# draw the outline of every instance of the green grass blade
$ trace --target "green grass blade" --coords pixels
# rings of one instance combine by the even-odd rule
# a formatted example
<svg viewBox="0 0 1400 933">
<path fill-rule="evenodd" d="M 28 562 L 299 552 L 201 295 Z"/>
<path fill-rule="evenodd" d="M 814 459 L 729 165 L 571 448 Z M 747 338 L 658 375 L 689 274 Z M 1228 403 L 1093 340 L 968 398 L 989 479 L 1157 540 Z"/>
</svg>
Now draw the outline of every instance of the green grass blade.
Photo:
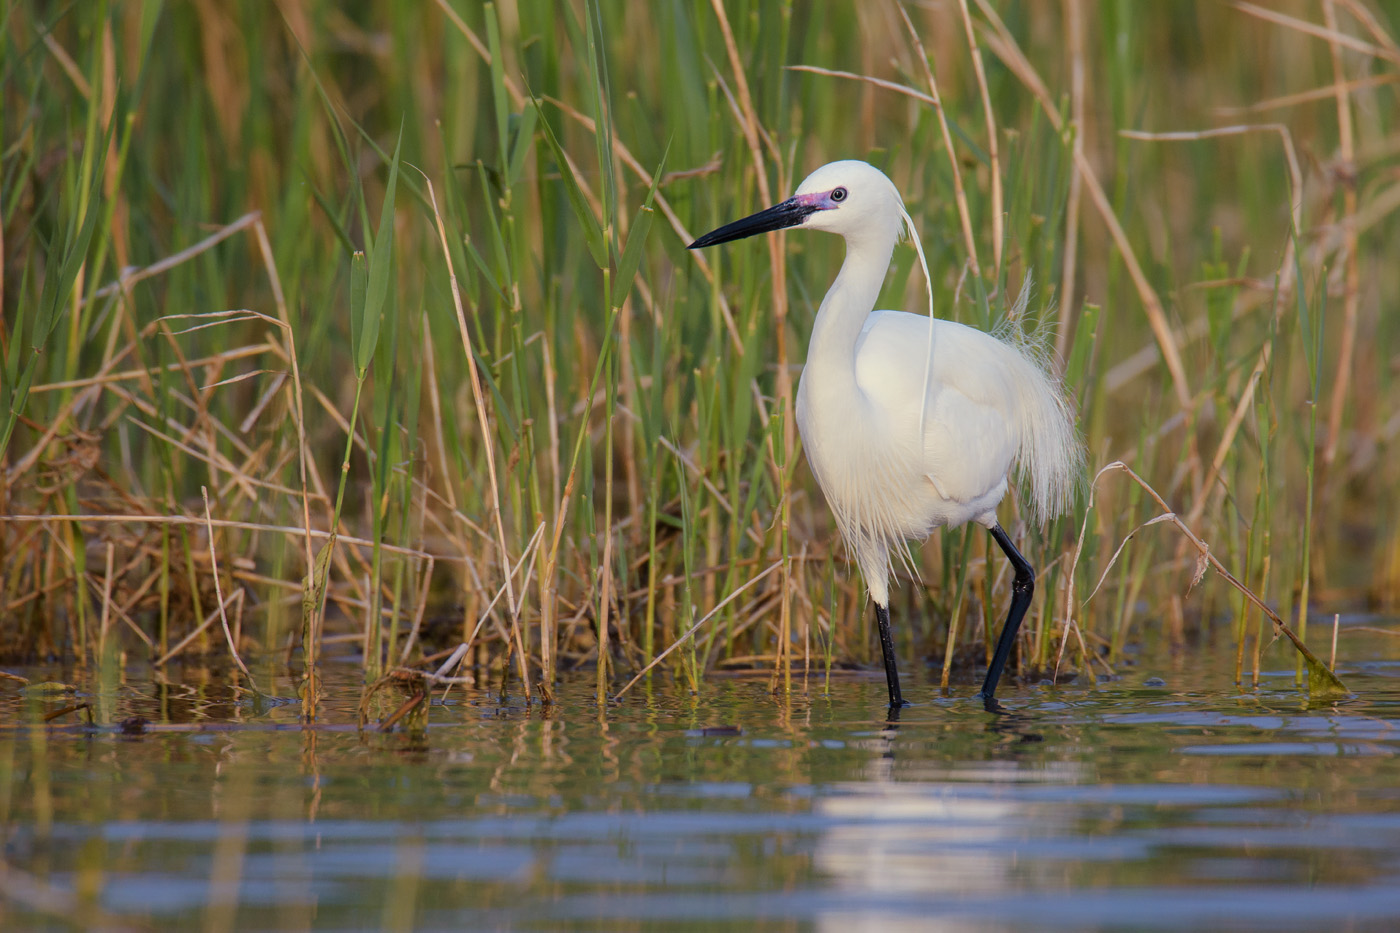
<svg viewBox="0 0 1400 933">
<path fill-rule="evenodd" d="M 656 168 L 644 203 L 635 218 L 618 265 L 614 296 L 617 302 L 623 301 L 629 292 L 643 253 L 643 249 L 654 215 L 652 204 L 661 179 L 665 158 L 665 154 Z"/>
<path fill-rule="evenodd" d="M 603 229 L 590 208 L 563 150 L 548 121 L 541 111 L 539 122 L 544 130 L 545 138 L 564 184 L 570 206 L 581 227 L 588 250 L 599 270 L 608 268 L 608 250 Z M 531 99 L 536 109 L 540 110 L 541 102 L 531 94 Z"/>
<path fill-rule="evenodd" d="M 350 291 L 352 353 L 357 362 L 357 371 L 360 377 L 364 376 L 365 368 L 360 366 L 362 334 L 367 330 L 365 323 L 367 299 L 368 271 L 368 261 L 363 251 L 356 250 L 352 257 Z"/>
<path fill-rule="evenodd" d="M 30 338 L 30 352 L 8 401 L 4 425 L 0 432 L 0 457 L 6 452 L 16 424 L 25 407 L 38 363 L 70 300 L 80 271 L 86 259 L 98 218 L 103 213 L 99 199 L 103 175 L 94 171 L 91 185 L 82 195 L 81 203 L 86 207 L 80 221 L 65 228 L 61 236 L 56 233 L 52 241 L 55 245 L 61 241 L 59 258 L 48 263 Z M 103 134 L 100 151 L 105 152 L 110 144 L 115 122 Z M 71 216 L 71 211 L 60 210 L 60 217 Z"/>
<path fill-rule="evenodd" d="M 390 165 L 390 171 L 383 202 L 378 230 L 374 237 L 368 267 L 365 297 L 361 315 L 354 321 L 353 350 L 357 372 L 364 376 L 375 353 L 383 313 L 388 296 L 393 256 L 394 222 L 394 202 L 399 170 L 403 130 L 401 125 L 398 141 Z M 365 230 L 366 241 L 370 240 L 370 230 Z"/>
</svg>

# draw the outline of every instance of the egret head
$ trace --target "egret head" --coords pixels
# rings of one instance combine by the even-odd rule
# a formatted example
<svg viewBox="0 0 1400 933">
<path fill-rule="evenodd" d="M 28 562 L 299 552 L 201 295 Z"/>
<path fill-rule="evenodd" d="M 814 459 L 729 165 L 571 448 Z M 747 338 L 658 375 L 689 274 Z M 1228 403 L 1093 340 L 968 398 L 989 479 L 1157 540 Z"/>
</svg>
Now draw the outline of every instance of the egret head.
<svg viewBox="0 0 1400 933">
<path fill-rule="evenodd" d="M 805 179 L 792 197 L 774 206 L 719 228 L 695 240 L 689 248 L 702 248 L 774 230 L 795 227 L 824 230 L 842 235 L 849 241 L 874 235 L 894 241 L 906 214 L 898 190 L 883 172 L 863 161 L 847 160 L 827 164 L 816 170 Z"/>
</svg>

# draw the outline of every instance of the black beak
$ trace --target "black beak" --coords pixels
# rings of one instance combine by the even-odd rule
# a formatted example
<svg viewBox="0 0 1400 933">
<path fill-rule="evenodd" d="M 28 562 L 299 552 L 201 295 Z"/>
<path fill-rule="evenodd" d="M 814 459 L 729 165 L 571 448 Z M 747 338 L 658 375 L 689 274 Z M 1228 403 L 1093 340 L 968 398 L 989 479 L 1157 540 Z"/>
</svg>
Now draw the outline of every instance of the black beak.
<svg viewBox="0 0 1400 933">
<path fill-rule="evenodd" d="M 688 248 L 694 249 L 707 247 L 767 232 L 799 225 L 811 214 L 820 209 L 816 205 L 802 202 L 794 197 L 762 211 L 723 226 L 696 239 Z"/>
</svg>

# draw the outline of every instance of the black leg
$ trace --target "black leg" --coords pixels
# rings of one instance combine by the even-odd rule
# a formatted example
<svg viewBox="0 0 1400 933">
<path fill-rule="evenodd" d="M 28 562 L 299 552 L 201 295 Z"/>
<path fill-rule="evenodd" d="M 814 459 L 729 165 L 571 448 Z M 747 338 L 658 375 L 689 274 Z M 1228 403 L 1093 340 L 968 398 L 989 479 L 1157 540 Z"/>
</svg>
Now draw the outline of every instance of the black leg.
<svg viewBox="0 0 1400 933">
<path fill-rule="evenodd" d="M 991 529 L 991 534 L 1011 563 L 1014 570 L 1013 593 L 1010 608 L 984 682 L 980 696 L 989 707 L 994 703 L 994 695 L 999 679 L 1015 643 L 1020 625 L 1033 596 L 1035 576 L 1033 569 L 998 524 Z"/>
<path fill-rule="evenodd" d="M 889 704 L 892 709 L 903 707 L 905 703 L 902 698 L 890 626 L 888 607 L 876 603 L 877 622 L 889 693 Z"/>
</svg>

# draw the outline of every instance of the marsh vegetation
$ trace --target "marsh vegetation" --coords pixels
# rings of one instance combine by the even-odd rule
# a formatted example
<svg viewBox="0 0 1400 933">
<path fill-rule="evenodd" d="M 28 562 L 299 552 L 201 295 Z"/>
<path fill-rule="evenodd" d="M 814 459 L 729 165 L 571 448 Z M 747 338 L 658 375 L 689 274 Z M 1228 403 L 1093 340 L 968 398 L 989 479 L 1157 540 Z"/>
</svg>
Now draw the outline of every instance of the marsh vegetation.
<svg viewBox="0 0 1400 933">
<path fill-rule="evenodd" d="M 1014 668 L 1029 678 L 1113 675 L 1141 644 L 1188 646 L 1227 631 L 1237 680 L 1253 684 L 1275 639 L 1273 611 L 1326 659 L 1333 611 L 1392 607 L 1400 589 L 1395 362 L 1400 57 L 1391 10 L 1359 0 L 1283 3 L 1043 3 L 834 4 L 428 3 L 347 13 L 339 3 L 7 5 L 3 33 L 4 397 L 0 654 L 11 660 L 167 665 L 201 656 L 254 658 L 311 679 L 327 657 L 353 657 L 370 685 L 396 670 L 514 679 L 527 696 L 546 698 L 561 671 L 589 670 L 601 699 L 651 664 L 695 690 L 717 669 L 818 672 L 875 657 L 865 595 L 800 454 L 791 400 L 814 310 L 841 246 L 815 237 L 714 256 L 685 252 L 693 235 L 785 197 L 810 168 L 835 158 L 866 158 L 897 180 L 934 273 L 926 286 L 910 247 L 898 247 L 881 306 L 922 310 L 976 325 L 1043 331 L 1076 398 L 1091 465 L 1076 509 L 1047 528 L 1028 526 L 1008 500 L 1001 520 L 1043 573 Z M 901 656 L 929 659 L 945 683 L 971 681 L 1008 597 L 1009 579 L 978 528 L 934 536 L 894 591 Z M 1028 312 L 1008 322 L 1012 297 L 1033 279 Z"/>
</svg>

